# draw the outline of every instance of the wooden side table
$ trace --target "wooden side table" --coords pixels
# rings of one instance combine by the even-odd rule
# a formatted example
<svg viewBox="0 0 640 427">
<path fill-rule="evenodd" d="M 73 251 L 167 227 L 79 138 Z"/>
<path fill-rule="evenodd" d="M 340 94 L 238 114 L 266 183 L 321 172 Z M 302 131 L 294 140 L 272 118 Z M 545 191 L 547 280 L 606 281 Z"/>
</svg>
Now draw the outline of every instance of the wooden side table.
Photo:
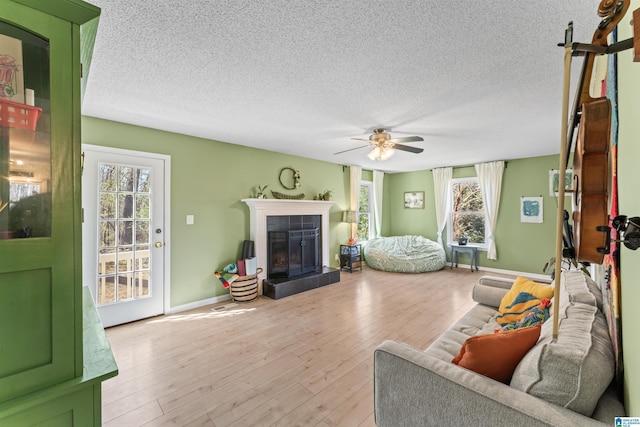
<svg viewBox="0 0 640 427">
<path fill-rule="evenodd" d="M 360 243 L 355 245 L 340 245 L 340 264 L 341 270 L 346 270 L 352 273 L 354 269 L 358 268 L 362 271 L 361 247 Z"/>
<path fill-rule="evenodd" d="M 453 268 L 454 260 L 456 268 L 458 267 L 458 258 L 460 253 L 470 253 L 470 263 L 471 271 L 478 271 L 478 246 L 472 245 L 465 245 L 451 244 L 451 269 Z"/>
</svg>

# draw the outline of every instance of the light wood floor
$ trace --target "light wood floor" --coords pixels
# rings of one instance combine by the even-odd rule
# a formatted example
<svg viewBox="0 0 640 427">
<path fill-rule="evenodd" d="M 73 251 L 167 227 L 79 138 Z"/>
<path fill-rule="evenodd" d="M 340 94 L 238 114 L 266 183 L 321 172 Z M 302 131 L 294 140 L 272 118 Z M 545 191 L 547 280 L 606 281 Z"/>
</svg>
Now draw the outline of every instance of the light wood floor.
<svg viewBox="0 0 640 427">
<path fill-rule="evenodd" d="M 471 289 L 483 273 L 463 268 L 420 274 L 398 274 L 375 271 L 365 267 L 364 272 L 341 273 L 341 282 L 278 300 L 261 297 L 255 301 L 217 310 L 231 301 L 178 314 L 158 317 L 108 329 L 107 333 L 119 367 L 119 375 L 103 383 L 103 421 L 105 426 L 159 426 L 168 425 L 191 426 L 374 426 L 373 407 L 373 351 L 384 339 L 398 340 L 423 349 L 472 306 Z"/>
</svg>

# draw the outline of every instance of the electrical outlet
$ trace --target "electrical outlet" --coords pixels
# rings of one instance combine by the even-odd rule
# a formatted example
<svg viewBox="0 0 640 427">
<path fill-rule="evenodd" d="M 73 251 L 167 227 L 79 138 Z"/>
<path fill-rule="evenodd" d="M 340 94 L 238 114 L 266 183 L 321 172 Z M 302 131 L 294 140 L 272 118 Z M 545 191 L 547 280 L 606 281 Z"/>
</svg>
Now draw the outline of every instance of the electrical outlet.
<svg viewBox="0 0 640 427">
<path fill-rule="evenodd" d="M 335 256 L 335 261 L 339 261 L 339 254 L 336 253 Z"/>
</svg>

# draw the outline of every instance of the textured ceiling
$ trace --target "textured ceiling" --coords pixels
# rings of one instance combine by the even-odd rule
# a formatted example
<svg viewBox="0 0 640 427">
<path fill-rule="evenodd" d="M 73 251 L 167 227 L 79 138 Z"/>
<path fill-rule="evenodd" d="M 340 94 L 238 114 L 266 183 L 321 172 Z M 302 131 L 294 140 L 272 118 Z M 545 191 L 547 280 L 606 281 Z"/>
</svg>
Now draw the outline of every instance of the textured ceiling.
<svg viewBox="0 0 640 427">
<path fill-rule="evenodd" d="M 392 172 L 555 154 L 559 152 L 563 51 L 558 45 L 569 21 L 575 21 L 574 41 L 589 42 L 599 20 L 596 14 L 598 2 L 581 0 L 541 1 L 483 0 L 450 2 L 427 0 L 297 0 L 89 0 L 102 9 L 91 69 L 83 106 L 85 115 L 332 162 Z M 349 137 L 365 137 L 377 127 L 387 127 L 393 137 L 419 135 L 426 140 L 409 144 L 425 148 L 422 154 L 400 152 L 385 162 L 370 161 L 365 148 L 338 155 L 332 153 L 363 145 Z"/>
</svg>

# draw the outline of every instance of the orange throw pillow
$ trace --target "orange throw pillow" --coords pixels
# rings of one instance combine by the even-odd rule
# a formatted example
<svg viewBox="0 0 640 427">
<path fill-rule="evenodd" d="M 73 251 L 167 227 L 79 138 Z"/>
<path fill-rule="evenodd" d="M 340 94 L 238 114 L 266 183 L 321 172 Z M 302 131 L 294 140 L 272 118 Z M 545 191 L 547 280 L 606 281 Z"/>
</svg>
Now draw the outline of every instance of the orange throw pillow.
<svg viewBox="0 0 640 427">
<path fill-rule="evenodd" d="M 536 343 L 540 335 L 541 325 L 521 328 L 506 332 L 499 332 L 492 334 L 473 336 L 466 340 L 459 353 L 451 362 L 455 364 L 504 383 L 508 383 L 520 361 Z"/>
</svg>

